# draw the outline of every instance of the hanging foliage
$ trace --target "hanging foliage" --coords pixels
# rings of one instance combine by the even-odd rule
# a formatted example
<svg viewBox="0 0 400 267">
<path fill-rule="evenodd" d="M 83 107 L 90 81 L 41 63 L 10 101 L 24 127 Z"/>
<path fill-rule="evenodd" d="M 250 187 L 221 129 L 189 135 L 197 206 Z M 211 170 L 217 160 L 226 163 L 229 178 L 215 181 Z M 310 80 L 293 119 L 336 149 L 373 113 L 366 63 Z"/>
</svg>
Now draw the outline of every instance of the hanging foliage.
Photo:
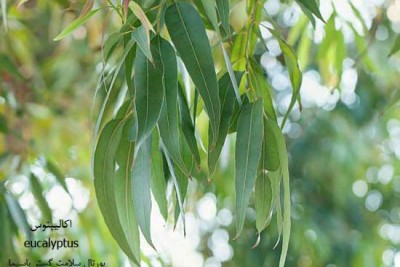
<svg viewBox="0 0 400 267">
<path fill-rule="evenodd" d="M 236 133 L 235 172 L 237 239 L 243 228 L 247 208 L 255 187 L 256 228 L 259 234 L 267 227 L 276 209 L 278 230 L 282 235 L 282 248 L 280 266 L 284 266 L 289 243 L 290 229 L 290 203 L 288 161 L 285 140 L 278 122 L 273 100 L 273 91 L 256 56 L 256 44 L 260 34 L 260 22 L 264 13 L 263 4 L 253 0 L 247 1 L 248 22 L 239 30 L 234 30 L 229 22 L 230 2 L 225 0 L 184 2 L 152 1 L 144 3 L 124 0 L 122 4 L 113 7 L 121 17 L 123 23 L 120 32 L 110 34 L 103 47 L 104 65 L 113 57 L 119 59 L 111 72 L 102 71 L 97 90 L 105 89 L 107 93 L 100 108 L 94 134 L 93 172 L 97 199 L 104 218 L 114 238 L 133 262 L 140 263 L 138 234 L 140 229 L 148 243 L 153 246 L 150 229 L 151 197 L 152 192 L 164 218 L 168 217 L 168 200 L 175 205 L 175 222 L 180 214 L 184 222 L 185 197 L 189 179 L 197 175 L 197 167 L 202 165 L 203 143 L 196 129 L 196 119 L 204 109 L 209 121 L 207 148 L 208 178 L 213 177 L 225 141 L 229 135 Z M 277 29 L 268 29 L 278 41 L 283 54 L 293 89 L 292 101 L 282 122 L 282 127 L 296 101 L 300 101 L 299 94 L 302 77 L 296 54 Z M 55 40 L 62 39 L 89 19 L 99 9 L 94 9 L 81 16 L 57 36 Z M 322 20 L 316 1 L 298 1 L 308 17 L 315 23 L 314 15 Z M 225 65 L 217 74 L 214 59 L 217 47 L 221 47 Z M 177 198 L 167 199 L 166 189 L 168 180 L 172 183 Z M 214 46 L 209 38 L 212 31 L 217 37 L 218 46 Z M 126 84 L 116 87 L 115 80 L 122 75 Z M 113 55 L 115 50 L 123 50 L 122 54 Z M 193 83 L 187 84 L 187 76 Z M 281 196 L 283 200 L 283 211 L 281 204 Z"/>
</svg>

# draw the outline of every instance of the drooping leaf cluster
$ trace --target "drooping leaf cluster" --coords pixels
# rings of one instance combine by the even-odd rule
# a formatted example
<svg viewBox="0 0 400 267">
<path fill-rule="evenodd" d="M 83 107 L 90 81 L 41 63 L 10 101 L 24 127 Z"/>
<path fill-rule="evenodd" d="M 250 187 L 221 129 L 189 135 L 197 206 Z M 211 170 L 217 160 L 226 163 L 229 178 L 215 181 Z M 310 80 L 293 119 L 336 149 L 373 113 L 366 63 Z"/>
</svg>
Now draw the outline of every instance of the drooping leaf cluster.
<svg viewBox="0 0 400 267">
<path fill-rule="evenodd" d="M 248 0 L 247 7 L 249 19 L 247 25 L 236 33 L 229 23 L 230 1 L 226 0 L 208 1 L 180 2 L 169 4 L 163 1 L 149 4 L 126 1 L 115 10 L 122 15 L 123 24 L 119 32 L 111 34 L 105 42 L 103 48 L 104 67 L 114 58 L 118 58 L 110 72 L 103 69 L 96 92 L 106 92 L 98 114 L 94 132 L 93 172 L 97 199 L 105 221 L 111 233 L 122 249 L 134 264 L 140 264 L 139 228 L 149 244 L 153 246 L 151 234 L 152 193 L 163 216 L 167 220 L 169 201 L 175 208 L 174 223 L 181 214 L 184 224 L 185 198 L 189 180 L 197 176 L 197 169 L 201 164 L 202 154 L 206 152 L 209 178 L 213 177 L 227 136 L 236 133 L 235 167 L 236 221 L 237 237 L 241 233 L 250 199 L 255 187 L 256 227 L 259 235 L 268 225 L 275 210 L 279 231 L 282 235 L 283 244 L 280 265 L 284 267 L 290 234 L 290 200 L 288 162 L 285 140 L 276 116 L 272 89 L 255 54 L 257 41 L 260 35 L 260 23 L 264 13 L 262 3 Z M 289 113 L 299 99 L 299 93 L 302 75 L 294 50 L 282 37 L 278 29 L 268 28 L 279 42 L 290 78 L 294 95 L 282 123 L 283 127 Z M 196 119 L 200 112 L 198 106 L 202 107 L 209 120 L 207 147 L 203 152 L 203 141 L 198 133 Z M 61 39 L 95 13 L 96 8 L 72 23 L 55 40 Z M 313 14 L 321 18 L 317 4 L 313 1 L 298 1 L 314 20 Z M 217 75 L 214 59 L 215 50 L 221 50 L 225 64 Z M 169 182 L 174 188 L 174 197 L 167 198 L 166 189 Z M 209 38 L 210 33 L 216 35 L 217 44 L 212 45 Z M 116 84 L 120 77 L 124 77 L 124 83 Z M 119 57 L 114 55 L 121 50 Z"/>
</svg>

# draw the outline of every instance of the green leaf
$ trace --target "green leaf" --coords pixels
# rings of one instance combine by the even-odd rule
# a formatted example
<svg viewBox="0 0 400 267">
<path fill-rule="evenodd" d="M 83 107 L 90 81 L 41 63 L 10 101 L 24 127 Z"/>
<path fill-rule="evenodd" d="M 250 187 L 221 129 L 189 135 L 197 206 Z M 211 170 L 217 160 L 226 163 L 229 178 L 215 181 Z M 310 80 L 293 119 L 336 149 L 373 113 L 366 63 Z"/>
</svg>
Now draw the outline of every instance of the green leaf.
<svg viewBox="0 0 400 267">
<path fill-rule="evenodd" d="M 280 261 L 279 266 L 284 267 L 288 249 L 290 237 L 291 227 L 291 209 L 290 196 L 289 175 L 288 160 L 287 149 L 285 139 L 280 129 L 276 123 L 270 120 L 266 120 L 266 122 L 274 132 L 274 134 L 277 138 L 277 143 L 279 152 L 280 168 L 280 172 L 279 176 L 282 175 L 283 187 L 283 211 L 282 234 L 282 247 Z M 275 199 L 280 199 L 280 194 L 276 196 L 275 195 Z M 277 179 L 272 177 L 271 179 Z M 274 190 L 278 192 L 280 190 Z M 278 219 L 280 217 L 278 214 Z M 277 186 L 279 187 L 279 183 Z"/>
<path fill-rule="evenodd" d="M 136 46 L 133 46 L 129 51 L 124 62 L 125 76 L 125 80 L 128 87 L 129 93 L 131 97 L 134 97 L 135 93 L 132 77 L 133 66 L 136 54 Z M 128 44 L 132 37 L 132 35 L 126 34 L 125 33 L 130 31 L 131 29 L 129 24 L 126 24 L 122 26 L 120 31 L 123 35 L 124 49 Z"/>
<path fill-rule="evenodd" d="M 218 32 L 219 32 L 217 15 L 216 11 L 215 0 L 201 0 L 202 5 L 205 11 L 207 16 L 211 23 L 214 29 Z"/>
<path fill-rule="evenodd" d="M 107 123 L 101 132 L 95 149 L 93 167 L 95 191 L 98 203 L 100 209 L 106 224 L 110 232 L 121 248 L 130 259 L 136 263 L 139 263 L 125 236 L 125 233 L 118 215 L 118 206 L 116 202 L 115 189 L 115 160 L 118 147 L 123 131 L 124 120 L 114 119 Z"/>
<path fill-rule="evenodd" d="M 107 89 L 107 93 L 104 99 L 100 109 L 99 114 L 97 118 L 93 136 L 95 137 L 92 139 L 96 139 L 99 131 L 105 119 L 105 116 L 104 116 L 108 106 L 109 106 L 111 101 L 110 101 L 112 97 L 115 93 L 114 86 L 114 84 L 118 76 L 119 72 L 127 57 L 135 43 L 133 39 L 129 40 L 124 49 L 123 55 L 122 56 L 117 66 L 115 67 L 114 74 L 110 83 L 109 87 Z M 97 90 L 106 82 L 102 78 L 99 83 L 99 87 L 96 90 L 94 98 L 96 98 Z"/>
<path fill-rule="evenodd" d="M 235 102 L 233 113 L 229 126 L 228 133 L 233 133 L 237 131 L 237 122 L 242 109 L 243 109 L 243 106 L 247 105 L 249 103 L 249 99 L 246 93 L 241 96 L 242 104 L 242 106 L 241 108 L 237 102 Z"/>
<path fill-rule="evenodd" d="M 175 189 L 178 198 L 179 195 L 182 201 L 182 205 L 181 206 L 178 201 L 178 206 L 175 209 L 175 226 L 181 213 L 184 224 L 184 231 L 186 235 L 186 227 L 184 217 L 185 217 L 184 206 L 184 200 L 186 196 L 188 185 L 188 177 L 178 168 L 174 165 L 175 175 L 176 181 L 174 181 Z"/>
<path fill-rule="evenodd" d="M 279 138 L 276 134 L 276 130 L 272 129 L 273 126 L 265 120 L 264 121 L 264 137 L 262 147 L 262 155 L 260 164 L 262 164 L 262 170 L 274 171 L 278 170 L 279 166 L 280 166 L 279 151 L 277 140 Z"/>
<path fill-rule="evenodd" d="M 133 31 L 131 35 L 133 40 L 134 39 L 137 42 L 138 46 L 141 50 L 144 55 L 152 62 L 153 62 L 153 58 L 150 46 L 150 40 L 146 38 L 151 38 L 146 35 L 145 27 L 141 26 L 140 27 Z"/>
<path fill-rule="evenodd" d="M 154 39 L 151 44 L 154 63 L 151 63 L 140 49 L 137 49 L 136 57 L 134 65 L 135 73 L 135 77 L 134 81 L 135 85 L 135 104 L 137 121 L 138 125 L 136 143 L 136 150 L 138 150 L 144 140 L 149 136 L 156 125 L 160 116 L 164 98 L 163 77 L 163 67 L 160 55 L 157 51 L 157 39 Z"/>
<path fill-rule="evenodd" d="M 63 187 L 66 192 L 69 192 L 66 184 L 64 175 L 62 173 L 57 165 L 49 159 L 46 159 L 46 166 L 49 172 L 51 172 L 55 177 L 58 183 Z"/>
<path fill-rule="evenodd" d="M 318 4 L 315 0 L 297 0 L 297 1 L 301 7 L 306 9 L 310 11 L 312 13 L 322 21 L 325 22 L 320 12 Z"/>
<path fill-rule="evenodd" d="M 229 73 L 225 73 L 219 81 L 219 95 L 221 103 L 221 119 L 219 128 L 218 139 L 216 143 L 215 147 L 209 146 L 208 149 L 208 162 L 209 172 L 210 178 L 213 174 L 217 163 L 228 132 L 229 125 L 234 112 L 235 96 L 234 90 L 233 86 L 231 82 Z M 235 79 L 240 80 L 242 75 L 243 74 L 237 73 Z M 211 134 L 210 129 L 209 130 L 209 134 Z"/>
<path fill-rule="evenodd" d="M 107 61 L 111 55 L 118 43 L 122 40 L 123 34 L 122 32 L 114 32 L 116 33 L 112 33 L 105 42 L 103 46 L 103 57 L 105 61 Z"/>
<path fill-rule="evenodd" d="M 68 26 L 59 34 L 52 40 L 54 41 L 58 41 L 64 38 L 70 34 L 79 27 L 88 21 L 93 15 L 97 13 L 100 9 L 96 9 L 87 13 L 86 15 L 75 20 Z"/>
<path fill-rule="evenodd" d="M 179 128 L 178 101 L 178 76 L 176 55 L 174 50 L 168 42 L 160 37 L 156 37 L 154 41 L 157 48 L 157 51 L 160 55 L 163 74 L 163 82 L 165 97 L 159 121 L 158 122 L 160 136 L 172 159 L 185 174 L 189 176 L 189 171 L 183 161 L 181 153 L 181 148 Z"/>
<path fill-rule="evenodd" d="M 229 37 L 230 35 L 230 26 L 229 19 L 230 5 L 230 1 L 228 0 L 216 0 L 217 8 L 217 12 L 221 22 L 224 30 L 227 34 Z"/>
<path fill-rule="evenodd" d="M 42 216 L 42 220 L 52 223 L 52 212 L 49 206 L 48 207 L 48 203 L 43 194 L 44 192 L 42 187 L 36 176 L 32 173 L 30 175 L 30 181 L 32 193 L 40 210 L 41 210 Z"/>
<path fill-rule="evenodd" d="M 235 181 L 236 203 L 236 226 L 237 232 L 236 237 L 238 237 L 242 231 L 249 200 L 255 183 L 258 164 L 261 156 L 261 149 L 263 137 L 263 111 L 262 100 L 260 99 L 243 107 L 238 120 L 238 125 L 236 141 L 235 164 Z"/>
<path fill-rule="evenodd" d="M 399 35 L 396 39 L 394 44 L 389 54 L 389 57 L 396 53 L 400 50 L 400 37 Z"/>
<path fill-rule="evenodd" d="M 184 228 L 184 232 L 186 235 L 186 233 L 185 212 L 183 203 L 184 203 L 184 194 L 186 193 L 185 184 L 182 184 L 182 178 L 180 175 L 178 178 L 179 173 L 176 173 L 180 170 L 175 168 L 171 159 L 165 147 L 161 141 L 161 147 L 165 157 L 166 162 L 172 179 L 176 194 L 180 211 L 182 215 L 182 219 Z"/>
<path fill-rule="evenodd" d="M 4 192 L 4 197 L 7 203 L 8 209 L 13 220 L 20 230 L 25 234 L 25 238 L 27 239 L 31 239 L 32 237 L 32 232 L 28 223 L 27 220 L 26 216 L 24 212 L 20 206 L 18 200 L 15 199 L 12 195 L 7 192 L 5 194 Z"/>
<path fill-rule="evenodd" d="M 284 122 L 287 118 L 290 112 L 293 108 L 300 94 L 300 90 L 302 82 L 302 73 L 299 66 L 297 56 L 293 48 L 284 41 L 277 32 L 271 31 L 274 36 L 278 41 L 281 49 L 284 55 L 285 61 L 286 66 L 288 70 L 293 91 L 291 101 L 288 109 L 283 120 L 282 125 L 284 125 Z"/>
<path fill-rule="evenodd" d="M 166 25 L 172 40 L 182 59 L 196 87 L 204 101 L 205 107 L 209 116 L 213 134 L 213 140 L 217 140 L 220 117 L 220 104 L 218 92 L 217 76 L 216 78 L 214 63 L 209 42 L 205 30 L 203 22 L 197 12 L 192 5 L 185 3 L 177 3 L 168 7 L 165 16 Z"/>
<path fill-rule="evenodd" d="M 240 32 L 242 33 L 237 34 L 235 38 L 234 39 L 231 51 L 231 62 L 233 62 L 233 66 L 234 70 L 239 71 L 245 71 L 247 62 L 246 58 L 246 54 L 247 34 L 244 32 Z"/>
<path fill-rule="evenodd" d="M 14 249 L 12 231 L 12 224 L 11 226 L 12 221 L 8 219 L 10 216 L 5 202 L 1 197 L 0 199 L 0 215 L 2 219 L 0 221 L 0 258 L 3 262 L 3 259 L 8 259 L 9 257 L 13 257 L 15 256 Z M 4 261 L 4 266 L 6 266 L 6 264 Z"/>
<path fill-rule="evenodd" d="M 132 191 L 135 209 L 137 217 L 138 222 L 143 235 L 149 244 L 154 248 L 151 237 L 150 222 L 150 218 L 152 206 L 151 199 L 151 162 L 152 140 L 151 136 L 149 136 L 140 147 L 137 155 L 133 165 L 132 174 Z"/>
<path fill-rule="evenodd" d="M 233 70 L 233 67 L 229 58 L 229 56 L 225 48 L 223 43 L 221 41 L 221 46 L 226 67 L 227 67 L 228 73 L 231 80 L 231 82 L 233 86 L 234 92 L 236 96 L 238 102 L 240 107 L 242 104 L 242 100 L 241 102 L 240 94 L 237 81 Z"/>
<path fill-rule="evenodd" d="M 128 120 L 124 125 L 121 137 L 116 154 L 115 159 L 118 168 L 115 174 L 114 186 L 115 198 L 117 205 L 118 217 L 126 239 L 131 251 L 135 258 L 136 262 L 140 262 L 140 236 L 132 194 L 131 187 L 132 187 L 131 168 L 133 160 L 134 148 L 134 143 L 128 140 L 128 133 L 133 122 L 132 120 Z"/>
<path fill-rule="evenodd" d="M 151 156 L 152 161 L 151 166 L 151 190 L 156 201 L 158 205 L 160 212 L 165 220 L 167 220 L 168 214 L 168 206 L 166 194 L 166 181 L 164 175 L 163 164 L 163 160 L 159 146 L 159 140 L 158 133 L 154 130 L 153 136 L 153 140 Z"/>
<path fill-rule="evenodd" d="M 256 180 L 255 189 L 255 200 L 256 222 L 256 228 L 259 235 L 268 225 L 271 219 L 274 205 L 274 200 L 272 192 L 272 187 L 269 175 L 264 171 L 260 170 Z"/>
<path fill-rule="evenodd" d="M 195 136 L 195 132 L 194 125 L 191 118 L 189 109 L 185 94 L 184 93 L 182 86 L 178 83 L 178 97 L 180 110 L 181 120 L 181 128 L 186 141 L 194 157 L 197 164 L 200 164 L 200 155 L 198 150 L 197 143 Z"/>
<path fill-rule="evenodd" d="M 153 31 L 151 32 L 155 33 L 155 31 L 151 23 L 148 19 L 146 15 L 142 9 L 136 2 L 132 1 L 130 1 L 129 6 L 133 13 L 140 21 L 143 27 L 144 27 L 144 31 L 146 36 L 147 44 L 150 45 L 150 33 L 148 32 Z"/>
<path fill-rule="evenodd" d="M 263 105 L 265 114 L 266 113 L 267 117 L 271 119 L 276 120 L 275 108 L 274 110 L 271 94 L 272 89 L 263 73 L 261 66 L 256 62 L 254 58 L 250 58 L 249 63 L 249 72 L 248 77 L 251 88 L 255 91 L 257 95 L 263 99 Z"/>
</svg>

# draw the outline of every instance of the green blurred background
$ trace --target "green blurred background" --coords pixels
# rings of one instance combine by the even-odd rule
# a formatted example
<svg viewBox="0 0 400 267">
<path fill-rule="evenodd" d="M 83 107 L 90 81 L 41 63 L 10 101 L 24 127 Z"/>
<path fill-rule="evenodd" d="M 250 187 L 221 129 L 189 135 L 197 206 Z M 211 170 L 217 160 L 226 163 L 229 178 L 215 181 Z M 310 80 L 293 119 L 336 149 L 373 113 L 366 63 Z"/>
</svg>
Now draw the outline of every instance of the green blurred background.
<svg viewBox="0 0 400 267">
<path fill-rule="evenodd" d="M 291 177 L 292 233 L 286 266 L 324 266 L 328 267 L 357 266 L 400 266 L 400 109 L 396 104 L 399 97 L 400 54 L 387 57 L 400 30 L 400 0 L 394 0 L 321 0 L 320 9 L 327 24 L 317 21 L 314 28 L 296 3 L 291 1 L 268 0 L 264 2 L 266 27 L 270 20 L 277 22 L 287 41 L 295 48 L 303 71 L 302 110 L 295 107 L 284 129 L 288 145 Z M 101 52 L 103 40 L 120 27 L 120 19 L 100 0 L 95 5 L 104 9 L 62 42 L 51 41 L 57 34 L 78 16 L 85 1 L 59 0 L 49 1 L 41 0 L 17 1 L 1 0 L 2 18 L 0 29 L 0 235 L 1 259 L 74 259 L 83 261 L 88 258 L 104 261 L 110 266 L 128 266 L 127 260 L 109 234 L 98 208 L 94 192 L 90 165 L 94 111 L 99 103 L 93 101 L 96 84 L 103 66 Z M 257 238 L 255 227 L 255 211 L 249 207 L 244 233 L 234 241 L 233 211 L 234 201 L 233 159 L 234 136 L 230 136 L 223 150 L 219 169 L 212 182 L 208 184 L 205 170 L 189 183 L 186 220 L 187 236 L 183 236 L 182 223 L 178 222 L 176 230 L 171 222 L 164 222 L 156 207 L 152 215 L 152 230 L 157 253 L 142 241 L 143 266 L 211 267 L 228 266 L 277 266 L 281 247 L 273 248 L 279 237 L 274 223 L 262 234 L 260 246 L 251 249 Z M 278 42 L 263 26 L 257 55 L 274 90 L 274 105 L 282 117 L 289 104 L 291 95 L 289 75 L 282 64 L 282 56 Z M 29 239 L 43 239 L 50 236 L 79 240 L 79 249 L 52 250 L 23 248 L 23 241 Z M 74 227 L 62 233 L 32 233 L 28 228 L 48 219 L 73 219 Z M 246 23 L 246 1 L 231 1 L 231 25 L 237 31 Z M 203 119 L 196 122 L 201 134 L 207 130 Z M 216 66 L 223 64 L 222 55 L 215 51 Z M 35 174 L 39 183 L 32 182 L 31 171 Z M 100 102 L 105 93 L 100 91 Z M 104 68 L 113 68 L 112 62 Z M 58 182 L 65 177 L 65 184 Z"/>
</svg>

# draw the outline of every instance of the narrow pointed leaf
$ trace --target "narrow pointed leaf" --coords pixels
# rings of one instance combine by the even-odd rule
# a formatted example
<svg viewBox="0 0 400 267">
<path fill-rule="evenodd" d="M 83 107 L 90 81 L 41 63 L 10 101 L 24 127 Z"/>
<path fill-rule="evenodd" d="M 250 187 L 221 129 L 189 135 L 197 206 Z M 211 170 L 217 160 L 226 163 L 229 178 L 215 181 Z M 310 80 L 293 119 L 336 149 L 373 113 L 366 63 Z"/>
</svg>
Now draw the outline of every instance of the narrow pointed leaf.
<svg viewBox="0 0 400 267">
<path fill-rule="evenodd" d="M 125 253 L 132 261 L 137 262 L 137 260 L 125 236 L 125 233 L 119 219 L 118 210 L 115 193 L 115 176 L 114 172 L 115 168 L 115 159 L 117 150 L 123 131 L 124 120 L 116 119 L 107 123 L 104 127 L 101 132 L 95 149 L 93 167 L 95 191 L 99 207 L 108 228 L 114 238 Z"/>
<path fill-rule="evenodd" d="M 232 83 L 234 91 L 235 94 L 239 105 L 240 107 L 242 104 L 242 102 L 240 97 L 240 93 L 238 85 L 238 82 L 235 76 L 231 62 L 229 58 L 229 56 L 222 42 L 221 41 L 221 46 L 226 67 L 227 67 L 228 73 Z"/>
<path fill-rule="evenodd" d="M 177 198 L 179 208 L 182 215 L 182 217 L 184 228 L 184 233 L 186 230 L 185 215 L 184 204 L 183 206 L 184 201 L 184 197 L 181 193 L 185 191 L 184 190 L 179 182 L 173 163 L 164 145 L 161 142 L 161 145 L 168 167 L 174 186 Z"/>
<path fill-rule="evenodd" d="M 157 47 L 157 51 L 160 55 L 163 72 L 163 83 L 165 94 L 164 102 L 158 124 L 161 138 L 171 157 L 181 170 L 187 175 L 189 175 L 189 171 L 183 161 L 181 153 L 181 147 L 179 130 L 178 99 L 178 78 L 176 54 L 171 45 L 165 40 L 160 37 L 156 37 L 154 41 Z"/>
<path fill-rule="evenodd" d="M 228 0 L 216 0 L 217 8 L 217 12 L 218 14 L 224 30 L 227 34 L 229 37 L 230 35 L 230 25 L 229 21 L 230 5 L 230 1 Z"/>
<path fill-rule="evenodd" d="M 105 61 L 107 61 L 111 55 L 118 43 L 122 40 L 123 36 L 123 33 L 121 32 L 114 32 L 116 33 L 112 33 L 105 42 L 103 46 L 103 57 Z"/>
<path fill-rule="evenodd" d="M 153 134 L 153 140 L 151 156 L 152 161 L 151 166 L 151 190 L 156 201 L 158 205 L 160 212 L 165 220 L 167 220 L 168 214 L 168 206 L 166 194 L 166 180 L 164 176 L 163 163 L 161 152 L 159 148 L 159 144 L 158 133 L 155 131 Z"/>
<path fill-rule="evenodd" d="M 210 178 L 213 174 L 217 163 L 228 132 L 229 125 L 234 112 L 235 96 L 234 90 L 233 86 L 231 82 L 229 73 L 226 73 L 219 81 L 219 95 L 221 103 L 221 119 L 219 128 L 218 139 L 216 143 L 215 147 L 209 146 L 208 149 L 208 162 L 209 172 Z M 241 78 L 241 74 L 237 73 L 235 79 L 240 80 Z"/>
<path fill-rule="evenodd" d="M 399 35 L 396 39 L 394 44 L 392 48 L 390 54 L 389 52 L 389 57 L 396 53 L 400 50 L 400 37 Z"/>
<path fill-rule="evenodd" d="M 267 117 L 271 119 L 276 120 L 275 108 L 274 110 L 271 94 L 272 89 L 265 77 L 262 70 L 260 65 L 256 62 L 254 58 L 250 58 L 250 67 L 248 76 L 251 88 L 257 93 L 257 95 L 263 99 L 264 112 L 266 113 Z"/>
<path fill-rule="evenodd" d="M 151 199 L 151 191 L 150 187 L 151 179 L 151 161 L 152 139 L 150 135 L 144 142 L 142 146 L 139 148 L 137 156 L 135 160 L 132 172 L 132 191 L 135 209 L 137 217 L 138 222 L 143 235 L 149 244 L 154 248 L 151 237 L 150 224 L 150 218 L 152 206 Z"/>
<path fill-rule="evenodd" d="M 137 49 L 136 57 L 134 65 L 135 73 L 135 77 L 134 81 L 135 85 L 135 104 L 137 121 L 138 125 L 136 143 L 136 149 L 139 149 L 141 144 L 151 133 L 154 127 L 155 127 L 160 116 L 164 97 L 163 78 L 163 70 L 160 55 L 156 50 L 156 44 L 154 40 L 151 44 L 154 64 L 149 61 L 140 49 Z"/>
<path fill-rule="evenodd" d="M 18 200 L 17 200 L 10 194 L 6 192 L 6 193 L 3 195 L 6 201 L 11 217 L 20 230 L 24 233 L 26 239 L 31 239 L 32 237 L 32 232 L 26 218 L 25 212 L 24 212 L 19 204 Z"/>
<path fill-rule="evenodd" d="M 30 177 L 31 189 L 36 201 L 36 202 L 40 209 L 42 214 L 42 220 L 52 223 L 52 212 L 49 206 L 47 201 L 43 195 L 44 191 L 37 177 L 32 173 L 31 173 Z"/>
<path fill-rule="evenodd" d="M 183 219 L 185 215 L 184 210 L 184 208 L 183 203 L 184 205 L 184 200 L 186 197 L 187 190 L 188 186 L 188 178 L 180 169 L 175 166 L 174 167 L 176 180 L 176 184 L 175 189 L 178 197 L 179 196 L 182 200 L 182 205 L 177 204 L 179 205 L 175 208 L 175 225 L 177 224 L 178 218 L 181 213 Z M 186 228 L 185 224 L 183 228 Z"/>
<path fill-rule="evenodd" d="M 87 13 L 86 15 L 75 20 L 68 26 L 58 35 L 52 40 L 54 41 L 58 41 L 64 38 L 70 34 L 79 27 L 81 26 L 89 20 L 93 15 L 97 13 L 100 9 L 96 9 Z"/>
<path fill-rule="evenodd" d="M 237 131 L 237 122 L 242 109 L 243 109 L 243 107 L 249 103 L 249 99 L 247 95 L 245 94 L 244 93 L 241 97 L 242 102 L 242 106 L 238 106 L 240 105 L 236 102 L 234 106 L 233 114 L 230 122 L 229 127 L 228 133 L 233 133 Z"/>
<path fill-rule="evenodd" d="M 133 255 L 135 256 L 136 262 L 140 262 L 140 237 L 137 219 L 136 218 L 135 210 L 131 190 L 132 183 L 131 172 L 131 168 L 133 160 L 134 150 L 134 143 L 128 140 L 128 133 L 133 122 L 133 120 L 129 120 L 124 126 L 116 155 L 116 164 L 118 165 L 118 169 L 115 174 L 115 197 L 117 205 L 118 217 L 128 243 Z"/>
<path fill-rule="evenodd" d="M 260 171 L 256 179 L 255 190 L 255 200 L 256 222 L 256 228 L 259 235 L 265 228 L 266 228 L 270 221 L 272 216 L 274 201 L 272 193 L 272 187 L 270 179 L 268 174 L 264 171 Z"/>
<path fill-rule="evenodd" d="M 195 135 L 195 131 L 193 123 L 190 115 L 190 111 L 188 105 L 182 86 L 178 83 L 178 96 L 180 112 L 181 120 L 181 126 L 183 134 L 188 145 L 194 157 L 197 164 L 201 163 L 200 162 L 200 155 L 198 150 L 197 143 Z"/>
<path fill-rule="evenodd" d="M 138 46 L 141 50 L 144 55 L 152 62 L 153 62 L 153 58 L 150 46 L 150 40 L 146 38 L 150 38 L 146 35 L 146 32 L 144 26 L 140 26 L 140 27 L 133 31 L 131 35 L 133 39 L 137 42 Z"/>
<path fill-rule="evenodd" d="M 51 172 L 55 177 L 58 183 L 63 187 L 66 192 L 69 192 L 66 184 L 64 175 L 62 173 L 59 168 L 55 163 L 48 159 L 46 161 L 46 166 L 49 172 Z"/>
<path fill-rule="evenodd" d="M 250 197 L 254 187 L 258 165 L 261 155 L 261 148 L 263 136 L 263 111 L 262 100 L 257 101 L 249 104 L 244 107 L 239 117 L 236 141 L 235 164 L 235 180 L 236 202 L 236 224 L 237 236 L 239 236 L 243 228 L 246 212 L 249 202 Z"/>
<path fill-rule="evenodd" d="M 290 237 L 291 227 L 291 211 L 290 194 L 289 177 L 288 160 L 287 149 L 285 139 L 280 129 L 276 123 L 270 120 L 266 120 L 266 123 L 270 125 L 270 128 L 274 131 L 274 135 L 277 137 L 277 141 L 279 152 L 280 168 L 280 172 L 279 176 L 282 175 L 283 189 L 283 210 L 282 233 L 282 247 L 280 260 L 279 267 L 284 267 L 288 249 Z M 281 197 L 279 192 L 279 196 L 276 196 L 276 199 Z"/>
<path fill-rule="evenodd" d="M 274 171 L 278 170 L 279 166 L 280 166 L 279 151 L 278 143 L 277 139 L 279 138 L 276 134 L 276 130 L 272 129 L 271 123 L 267 123 L 264 119 L 264 138 L 262 146 L 262 157 L 260 162 L 262 169 L 263 170 Z"/>
<path fill-rule="evenodd" d="M 282 122 L 282 126 L 283 126 L 295 104 L 297 99 L 299 98 L 301 85 L 302 81 L 302 73 L 299 66 L 297 56 L 295 52 L 292 47 L 285 42 L 276 31 L 272 30 L 270 31 L 278 41 L 281 49 L 284 55 L 286 67 L 288 70 L 293 91 L 291 101 L 287 111 Z M 343 62 L 340 62 L 340 66 L 341 64 Z"/>
<path fill-rule="evenodd" d="M 151 31 L 155 33 L 155 31 L 151 23 L 148 19 L 146 15 L 142 9 L 136 2 L 132 1 L 130 1 L 129 6 L 135 16 L 139 19 L 141 23 L 144 28 L 148 45 L 150 44 L 150 36 L 149 32 Z"/>
<path fill-rule="evenodd" d="M 218 20 L 216 10 L 215 0 L 201 0 L 202 5 L 205 11 L 207 16 L 211 23 L 213 27 L 217 32 L 219 31 L 218 24 Z"/>
<path fill-rule="evenodd" d="M 205 107 L 209 116 L 215 142 L 216 141 L 218 132 L 220 117 L 220 105 L 218 93 L 218 87 L 214 64 L 210 46 L 205 30 L 204 25 L 199 15 L 192 5 L 185 3 L 177 3 L 170 6 L 166 11 L 165 20 L 170 36 L 184 63 L 196 87 L 204 101 Z"/>
<path fill-rule="evenodd" d="M 315 15 L 317 17 L 324 22 L 325 22 L 320 12 L 318 4 L 316 1 L 317 0 L 297 0 L 297 1 L 300 5 L 301 6 L 305 8 Z"/>
</svg>

